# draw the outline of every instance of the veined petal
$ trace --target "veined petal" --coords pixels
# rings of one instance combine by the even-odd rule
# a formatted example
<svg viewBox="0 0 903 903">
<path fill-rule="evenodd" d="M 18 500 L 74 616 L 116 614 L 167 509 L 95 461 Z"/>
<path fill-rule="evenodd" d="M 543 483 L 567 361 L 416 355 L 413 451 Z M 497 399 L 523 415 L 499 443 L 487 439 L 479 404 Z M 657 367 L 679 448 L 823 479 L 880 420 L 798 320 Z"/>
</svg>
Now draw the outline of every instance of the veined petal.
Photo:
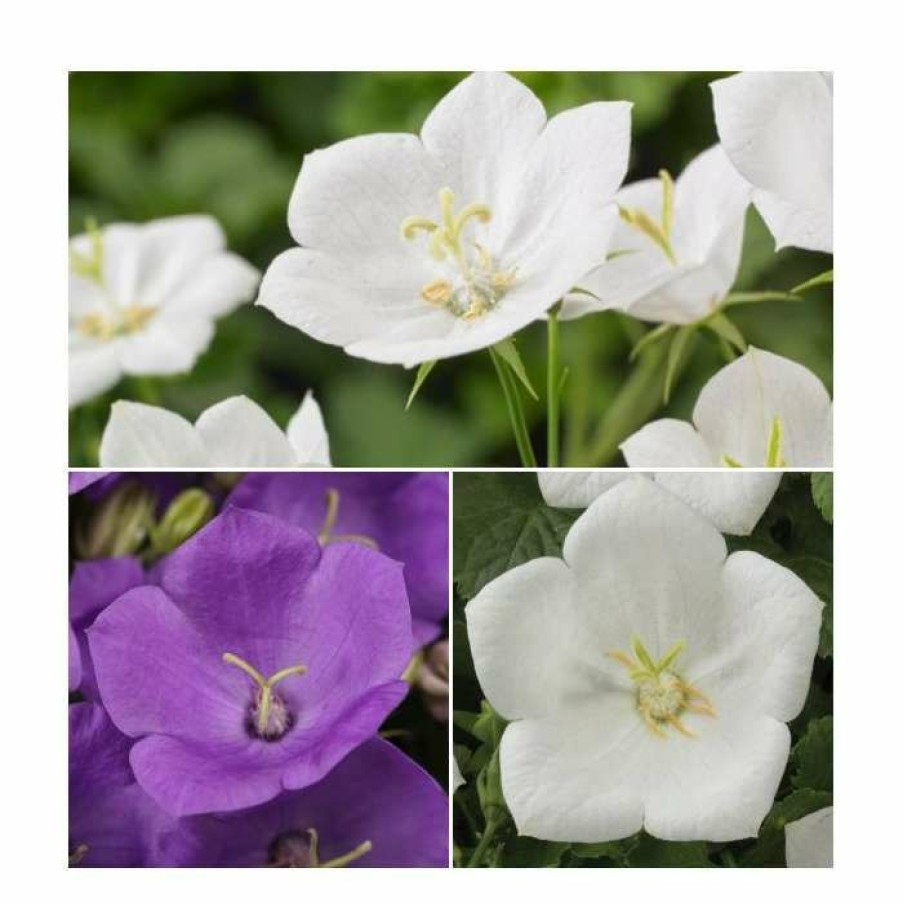
<svg viewBox="0 0 903 903">
<path fill-rule="evenodd" d="M 786 863 L 788 868 L 833 868 L 833 807 L 828 807 L 812 813 L 786 825 L 785 829 L 786 847 Z"/>
<path fill-rule="evenodd" d="M 328 435 L 320 408 L 311 391 L 308 390 L 297 412 L 292 416 L 287 428 L 287 436 L 298 463 L 304 465 L 331 466 Z"/>
<path fill-rule="evenodd" d="M 549 714 L 555 711 L 565 699 L 592 690 L 592 680 L 581 659 L 592 656 L 592 643 L 576 618 L 575 589 L 573 575 L 562 560 L 554 558 L 537 558 L 510 570 L 489 583 L 467 604 L 466 613 L 470 646 L 481 687 L 492 705 L 505 717 L 510 719 Z"/>
<path fill-rule="evenodd" d="M 649 733 L 637 715 L 632 694 L 625 692 L 587 700 L 539 719 L 515 722 L 506 728 L 501 745 L 501 771 L 503 794 L 520 834 L 542 839 L 576 842 L 600 842 L 624 838 L 637 832 L 643 825 L 644 793 L 648 769 L 643 732 Z"/>
<path fill-rule="evenodd" d="M 298 462 L 287 437 L 263 409 L 245 396 L 235 396 L 210 407 L 201 414 L 196 423 L 196 431 L 204 447 L 209 464 L 213 466 L 238 467 L 291 467 Z"/>
<path fill-rule="evenodd" d="M 831 403 L 827 392 L 817 377 L 804 367 L 791 360 L 751 347 L 747 353 L 715 374 L 701 391 L 692 417 L 700 433 L 719 458 L 725 455 L 745 466 L 764 466 L 767 461 L 769 444 L 776 430 L 780 430 L 780 456 L 785 466 L 814 467 L 830 465 L 828 434 L 831 428 Z"/>
<path fill-rule="evenodd" d="M 114 342 L 107 343 L 87 343 L 69 348 L 69 408 L 75 407 L 112 388 L 118 381 L 122 374 L 119 343 Z"/>
<path fill-rule="evenodd" d="M 113 404 L 102 438 L 100 449 L 100 466 L 105 468 L 156 467 L 195 467 L 208 465 L 207 455 L 203 445 L 193 426 L 182 417 L 163 408 L 129 401 L 118 401 Z"/>
<path fill-rule="evenodd" d="M 649 423 L 626 439 L 620 447 L 628 466 L 641 468 L 654 467 L 714 467 L 718 462 L 713 452 L 691 424 L 674 419 L 667 418 Z"/>
<path fill-rule="evenodd" d="M 537 473 L 540 490 L 546 503 L 550 506 L 564 508 L 586 508 L 599 496 L 625 479 L 629 478 L 629 474 L 606 471 L 584 471 L 562 470 L 542 470 Z"/>
<path fill-rule="evenodd" d="M 828 79 L 818 72 L 747 72 L 712 82 L 718 134 L 731 161 L 743 177 L 763 193 L 754 198 L 780 246 L 789 245 L 830 252 L 832 248 L 833 116 L 833 93 Z"/>
</svg>

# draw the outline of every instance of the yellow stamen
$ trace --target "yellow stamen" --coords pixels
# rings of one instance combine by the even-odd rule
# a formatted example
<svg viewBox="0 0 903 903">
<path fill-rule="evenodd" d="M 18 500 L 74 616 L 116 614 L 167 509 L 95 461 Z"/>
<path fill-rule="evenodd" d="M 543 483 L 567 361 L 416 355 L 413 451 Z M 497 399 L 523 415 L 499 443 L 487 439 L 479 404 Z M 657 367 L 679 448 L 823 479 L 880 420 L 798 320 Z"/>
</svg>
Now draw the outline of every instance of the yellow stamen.
<svg viewBox="0 0 903 903">
<path fill-rule="evenodd" d="M 451 285 L 447 280 L 441 279 L 437 279 L 422 287 L 420 294 L 421 298 L 429 304 L 442 306 L 447 303 L 451 296 L 453 290 Z"/>
</svg>

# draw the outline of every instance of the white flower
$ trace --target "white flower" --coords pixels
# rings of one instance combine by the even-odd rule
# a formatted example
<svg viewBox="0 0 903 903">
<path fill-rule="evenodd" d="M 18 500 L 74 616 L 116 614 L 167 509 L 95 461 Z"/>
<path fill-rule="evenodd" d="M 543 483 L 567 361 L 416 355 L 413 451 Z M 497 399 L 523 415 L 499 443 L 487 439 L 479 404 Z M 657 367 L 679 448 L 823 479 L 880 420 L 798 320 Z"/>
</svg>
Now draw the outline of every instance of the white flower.
<svg viewBox="0 0 903 903">
<path fill-rule="evenodd" d="M 453 755 L 452 760 L 453 773 L 452 771 L 452 793 L 456 792 L 459 787 L 466 783 L 466 780 L 464 779 L 456 760 Z"/>
<path fill-rule="evenodd" d="M 664 169 L 658 179 L 648 179 L 623 187 L 615 198 L 620 213 L 619 222 L 606 250 L 610 258 L 578 281 L 578 285 L 596 297 L 576 293 L 569 296 L 562 314 L 571 318 L 596 310 L 619 309 L 641 320 L 678 324 L 691 324 L 712 313 L 727 295 L 735 279 L 740 263 L 746 210 L 750 201 L 750 187 L 739 177 L 719 145 L 706 150 L 689 163 L 675 183 Z"/>
<path fill-rule="evenodd" d="M 205 410 L 194 425 L 180 415 L 160 407 L 125 401 L 115 401 L 101 441 L 100 466 L 106 468 L 141 467 L 228 467 L 233 468 L 266 467 L 330 466 L 328 438 L 318 404 L 309 391 L 284 433 L 261 407 L 244 396 L 231 397 Z"/>
<path fill-rule="evenodd" d="M 716 373 L 702 389 L 693 412 L 693 424 L 673 419 L 663 419 L 649 423 L 622 443 L 621 449 L 630 467 L 815 467 L 832 466 L 833 408 L 827 390 L 816 376 L 803 366 L 780 356 L 750 347 L 747 353 Z"/>
<path fill-rule="evenodd" d="M 279 256 L 265 273 L 258 302 L 292 325 L 319 340 L 344 347 L 350 355 L 409 366 L 490 346 L 542 316 L 596 261 L 614 222 L 605 212 L 626 171 L 630 127 L 628 103 L 593 103 L 563 112 L 548 121 L 541 102 L 519 81 L 503 73 L 477 73 L 460 82 L 429 114 L 419 135 L 381 134 L 351 138 L 306 157 L 289 206 L 289 226 L 300 246 Z"/>
<path fill-rule="evenodd" d="M 713 82 L 715 116 L 719 137 L 729 158 L 738 171 L 754 187 L 753 200 L 774 237 L 778 248 L 789 246 L 830 253 L 833 249 L 832 224 L 833 183 L 833 89 L 831 76 L 816 72 L 746 72 Z"/>
<path fill-rule="evenodd" d="M 786 851 L 786 865 L 791 868 L 833 868 L 833 807 L 827 807 L 786 825 L 785 829 Z"/>
<path fill-rule="evenodd" d="M 646 480 L 634 477 L 607 491 L 576 521 L 565 541 L 562 558 L 538 558 L 514 568 L 488 584 L 466 607 L 469 639 L 480 684 L 493 707 L 511 723 L 502 737 L 500 759 L 503 794 L 520 833 L 542 839 L 577 842 L 601 842 L 626 837 L 642 829 L 661 839 L 727 841 L 755 835 L 774 798 L 789 755 L 790 735 L 785 723 L 800 713 L 806 696 L 818 640 L 822 603 L 796 575 L 756 553 L 740 552 L 727 556 L 724 539 L 708 522 L 667 491 Z"/>
<path fill-rule="evenodd" d="M 206 216 L 178 216 L 142 224 L 111 224 L 70 239 L 69 318 L 69 404 L 73 407 L 111 388 L 124 375 L 179 374 L 188 371 L 213 338 L 213 321 L 252 297 L 260 273 L 244 260 L 225 250 L 225 236 L 215 220 Z"/>
<path fill-rule="evenodd" d="M 758 473 L 731 471 L 722 473 L 698 473 L 665 471 L 647 475 L 705 517 L 721 532 L 736 535 L 747 535 L 752 532 L 777 490 L 781 477 L 780 473 Z M 603 471 L 547 470 L 538 473 L 539 486 L 545 501 L 549 506 L 567 508 L 586 508 L 598 497 L 622 481 L 631 478 L 630 472 Z"/>
</svg>

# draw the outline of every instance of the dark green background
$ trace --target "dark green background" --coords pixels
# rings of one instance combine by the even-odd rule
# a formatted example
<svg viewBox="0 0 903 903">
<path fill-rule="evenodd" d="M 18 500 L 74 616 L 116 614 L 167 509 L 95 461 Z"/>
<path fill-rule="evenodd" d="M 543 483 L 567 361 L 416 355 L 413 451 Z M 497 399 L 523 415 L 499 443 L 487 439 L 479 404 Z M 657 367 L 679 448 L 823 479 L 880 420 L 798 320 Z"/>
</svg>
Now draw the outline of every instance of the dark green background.
<svg viewBox="0 0 903 903">
<path fill-rule="evenodd" d="M 347 137 L 377 131 L 416 131 L 433 105 L 462 77 L 457 73 L 75 73 L 70 80 L 70 229 L 81 232 L 87 215 L 100 221 L 142 221 L 172 214 L 202 212 L 217 216 L 228 233 L 230 247 L 264 270 L 275 255 L 292 244 L 286 224 L 287 203 L 305 152 Z M 322 403 L 338 465 L 514 465 L 516 458 L 503 405 L 488 356 L 483 353 L 439 363 L 410 412 L 403 411 L 414 373 L 350 358 L 341 350 L 312 340 L 250 304 L 220 322 L 215 342 L 189 375 L 141 384 L 126 380 L 106 396 L 78 408 L 70 420 L 72 465 L 93 465 L 111 401 L 117 398 L 154 399 L 191 419 L 224 396 L 249 394 L 283 426 L 309 387 Z M 553 113 L 588 101 L 625 99 L 633 102 L 633 146 L 628 180 L 654 175 L 663 166 L 676 175 L 693 156 L 716 140 L 708 82 L 718 73 L 518 73 Z M 625 318 L 606 313 L 563 325 L 563 361 L 572 368 L 563 403 L 566 464 L 619 463 L 617 456 L 589 457 L 588 441 L 630 370 L 626 355 L 642 328 Z M 831 388 L 832 336 L 830 288 L 808 294 L 804 302 L 759 304 L 738 310 L 735 319 L 751 343 L 790 357 L 812 368 Z M 773 254 L 773 242 L 755 212 L 750 212 L 739 290 L 787 289 L 830 266 L 829 257 L 791 250 Z M 688 417 L 701 384 L 724 363 L 713 343 L 700 336 L 668 410 L 677 417 Z M 544 328 L 534 324 L 518 342 L 534 384 L 543 384 Z M 527 414 L 538 450 L 542 447 L 544 404 L 527 401 Z M 640 423 L 657 412 L 642 412 Z"/>
</svg>

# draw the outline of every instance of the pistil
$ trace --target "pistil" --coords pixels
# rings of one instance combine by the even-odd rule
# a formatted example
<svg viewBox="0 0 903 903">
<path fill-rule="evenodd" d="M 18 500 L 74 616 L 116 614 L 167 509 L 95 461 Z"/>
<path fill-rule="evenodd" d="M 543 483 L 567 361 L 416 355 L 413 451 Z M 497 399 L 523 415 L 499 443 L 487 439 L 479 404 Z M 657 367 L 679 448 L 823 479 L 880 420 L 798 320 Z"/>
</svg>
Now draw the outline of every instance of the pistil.
<svg viewBox="0 0 903 903">
<path fill-rule="evenodd" d="M 340 494 L 337 489 L 331 488 L 326 491 L 327 512 L 317 537 L 321 547 L 336 542 L 356 542 L 378 551 L 379 547 L 377 542 L 367 535 L 351 533 L 345 534 L 333 534 L 333 530 L 338 519 L 340 502 Z"/>
<path fill-rule="evenodd" d="M 306 831 L 309 839 L 304 839 L 302 832 L 294 832 L 278 837 L 274 843 L 272 855 L 269 867 L 342 868 L 362 857 L 371 851 L 373 846 L 371 841 L 366 840 L 347 853 L 323 862 L 319 858 L 319 841 L 318 832 L 311 828 Z"/>
<path fill-rule="evenodd" d="M 256 697 L 251 709 L 252 722 L 256 736 L 266 740 L 274 740 L 284 735 L 294 722 L 281 697 L 273 693 L 273 688 L 286 677 L 305 674 L 308 669 L 303 665 L 295 665 L 284 668 L 266 678 L 250 664 L 235 654 L 226 651 L 222 657 L 225 662 L 236 666 L 250 676 L 256 685 Z"/>
<path fill-rule="evenodd" d="M 661 169 L 659 173 L 659 178 L 662 184 L 662 205 L 660 221 L 655 220 L 640 208 L 631 208 L 619 207 L 619 213 L 622 220 L 648 237 L 665 255 L 672 265 L 677 265 L 677 259 L 671 241 L 671 235 L 673 224 L 674 202 L 674 182 L 667 170 Z"/>
</svg>

